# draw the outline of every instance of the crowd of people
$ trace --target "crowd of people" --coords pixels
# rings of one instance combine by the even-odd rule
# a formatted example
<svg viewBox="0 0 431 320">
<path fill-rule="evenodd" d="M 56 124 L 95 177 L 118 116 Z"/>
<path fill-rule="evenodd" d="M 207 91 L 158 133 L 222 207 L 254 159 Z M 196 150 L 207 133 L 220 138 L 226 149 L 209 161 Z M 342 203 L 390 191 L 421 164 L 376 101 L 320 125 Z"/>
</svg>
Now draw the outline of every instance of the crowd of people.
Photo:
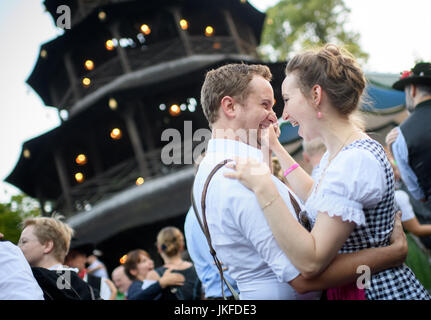
<svg viewBox="0 0 431 320">
<path fill-rule="evenodd" d="M 284 103 L 282 118 L 299 127 L 299 134 L 303 139 L 303 160 L 311 165 L 309 172 L 299 165 L 279 141 L 280 131 L 276 115 L 273 110 L 274 96 L 269 68 L 263 65 L 229 64 L 207 72 L 201 92 L 201 105 L 212 132 L 206 151 L 196 162 L 195 178 L 192 190 L 192 205 L 186 216 L 183 234 L 178 228 L 169 226 L 160 230 L 155 243 L 164 264 L 156 268 L 147 250 L 139 249 L 128 252 L 124 263 L 117 266 L 109 277 L 97 251 L 92 246 L 73 244 L 73 230 L 58 217 L 38 217 L 25 220 L 18 248 L 9 242 L 0 242 L 0 299 L 55 299 L 201 300 L 235 299 L 368 300 L 430 300 L 431 296 L 404 261 L 408 250 L 404 229 L 418 236 L 431 235 L 431 225 L 419 223 L 410 203 L 411 197 L 419 200 L 431 210 L 431 125 L 431 63 L 419 63 L 392 86 L 406 93 L 406 105 L 411 114 L 407 120 L 388 134 L 385 147 L 368 135 L 357 113 L 366 84 L 364 75 L 351 53 L 334 45 L 327 45 L 317 50 L 307 51 L 294 56 L 287 64 L 281 89 Z M 369 270 L 369 277 L 361 278 L 357 271 Z M 408 193 L 400 189 L 400 183 L 407 185 Z M 191 261 L 183 257 L 187 250 Z"/>
</svg>

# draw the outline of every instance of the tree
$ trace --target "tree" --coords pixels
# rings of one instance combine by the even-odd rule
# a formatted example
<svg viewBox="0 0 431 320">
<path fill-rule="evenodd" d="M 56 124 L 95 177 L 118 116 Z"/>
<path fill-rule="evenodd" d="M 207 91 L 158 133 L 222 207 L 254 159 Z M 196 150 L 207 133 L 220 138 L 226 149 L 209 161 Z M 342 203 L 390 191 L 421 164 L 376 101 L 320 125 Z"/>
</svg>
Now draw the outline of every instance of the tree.
<svg viewBox="0 0 431 320">
<path fill-rule="evenodd" d="M 364 62 L 368 59 L 368 54 L 362 51 L 358 43 L 360 37 L 359 33 L 345 30 L 344 27 L 350 12 L 342 0 L 282 0 L 277 4 L 266 11 L 267 15 L 263 32 L 260 51 L 263 56 L 272 60 L 285 60 L 300 50 L 322 45 L 328 43 L 332 43 L 343 46 L 347 49 L 360 61 Z"/>
<path fill-rule="evenodd" d="M 20 227 L 20 223 L 26 218 L 40 215 L 40 209 L 37 201 L 25 195 L 21 194 L 10 197 L 12 198 L 9 203 L 0 203 L 0 231 L 4 236 L 4 240 L 7 240 L 17 244 L 21 232 Z"/>
</svg>

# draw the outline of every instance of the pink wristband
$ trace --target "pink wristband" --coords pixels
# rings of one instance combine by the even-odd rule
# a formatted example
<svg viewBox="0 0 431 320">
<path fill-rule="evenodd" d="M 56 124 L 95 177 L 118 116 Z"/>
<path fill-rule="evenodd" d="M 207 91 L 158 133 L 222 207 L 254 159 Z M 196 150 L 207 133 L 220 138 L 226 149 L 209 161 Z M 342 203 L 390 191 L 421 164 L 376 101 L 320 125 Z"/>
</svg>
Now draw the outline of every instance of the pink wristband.
<svg viewBox="0 0 431 320">
<path fill-rule="evenodd" d="M 296 163 L 294 164 L 284 172 L 284 177 L 285 177 L 291 172 L 295 169 L 299 167 L 299 165 L 300 164 Z"/>
</svg>

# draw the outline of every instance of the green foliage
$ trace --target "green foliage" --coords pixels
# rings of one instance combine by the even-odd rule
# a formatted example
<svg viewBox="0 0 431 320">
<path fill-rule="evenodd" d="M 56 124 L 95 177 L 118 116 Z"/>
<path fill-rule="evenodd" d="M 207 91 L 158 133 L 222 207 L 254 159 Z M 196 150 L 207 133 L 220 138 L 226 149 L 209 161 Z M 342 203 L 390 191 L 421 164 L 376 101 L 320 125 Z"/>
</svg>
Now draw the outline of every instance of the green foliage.
<svg viewBox="0 0 431 320">
<path fill-rule="evenodd" d="M 266 11 L 267 15 L 263 32 L 260 52 L 267 58 L 278 61 L 285 60 L 295 53 L 301 50 L 323 45 L 327 43 L 332 43 L 343 46 L 351 52 L 360 62 L 367 60 L 368 54 L 362 51 L 358 43 L 360 37 L 359 33 L 346 31 L 344 27 L 350 12 L 342 0 L 282 0 L 277 4 Z M 273 48 L 271 54 L 267 54 L 263 53 L 268 46 Z"/>
<path fill-rule="evenodd" d="M 425 288 L 429 291 L 431 291 L 431 271 L 430 256 L 419 247 L 416 243 L 412 236 L 407 232 L 408 250 L 408 254 L 405 262 L 407 266 L 411 268 L 411 269 L 415 274 L 417 278 Z"/>
<path fill-rule="evenodd" d="M 37 201 L 27 196 L 23 195 L 16 195 L 11 198 L 10 203 L 0 203 L 0 233 L 4 234 L 4 239 L 16 244 L 19 239 L 21 231 L 20 227 L 20 223 L 26 218 L 40 215 L 40 209 Z"/>
</svg>

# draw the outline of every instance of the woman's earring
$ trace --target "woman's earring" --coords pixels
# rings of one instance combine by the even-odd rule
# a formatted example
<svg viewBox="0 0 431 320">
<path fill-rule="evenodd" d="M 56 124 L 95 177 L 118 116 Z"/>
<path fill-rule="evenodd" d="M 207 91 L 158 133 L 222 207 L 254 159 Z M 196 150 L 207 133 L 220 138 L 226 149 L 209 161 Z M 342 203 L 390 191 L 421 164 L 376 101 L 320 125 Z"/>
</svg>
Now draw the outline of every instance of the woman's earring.
<svg viewBox="0 0 431 320">
<path fill-rule="evenodd" d="M 317 114 L 317 118 L 320 119 L 322 118 L 322 113 L 319 111 Z"/>
</svg>

